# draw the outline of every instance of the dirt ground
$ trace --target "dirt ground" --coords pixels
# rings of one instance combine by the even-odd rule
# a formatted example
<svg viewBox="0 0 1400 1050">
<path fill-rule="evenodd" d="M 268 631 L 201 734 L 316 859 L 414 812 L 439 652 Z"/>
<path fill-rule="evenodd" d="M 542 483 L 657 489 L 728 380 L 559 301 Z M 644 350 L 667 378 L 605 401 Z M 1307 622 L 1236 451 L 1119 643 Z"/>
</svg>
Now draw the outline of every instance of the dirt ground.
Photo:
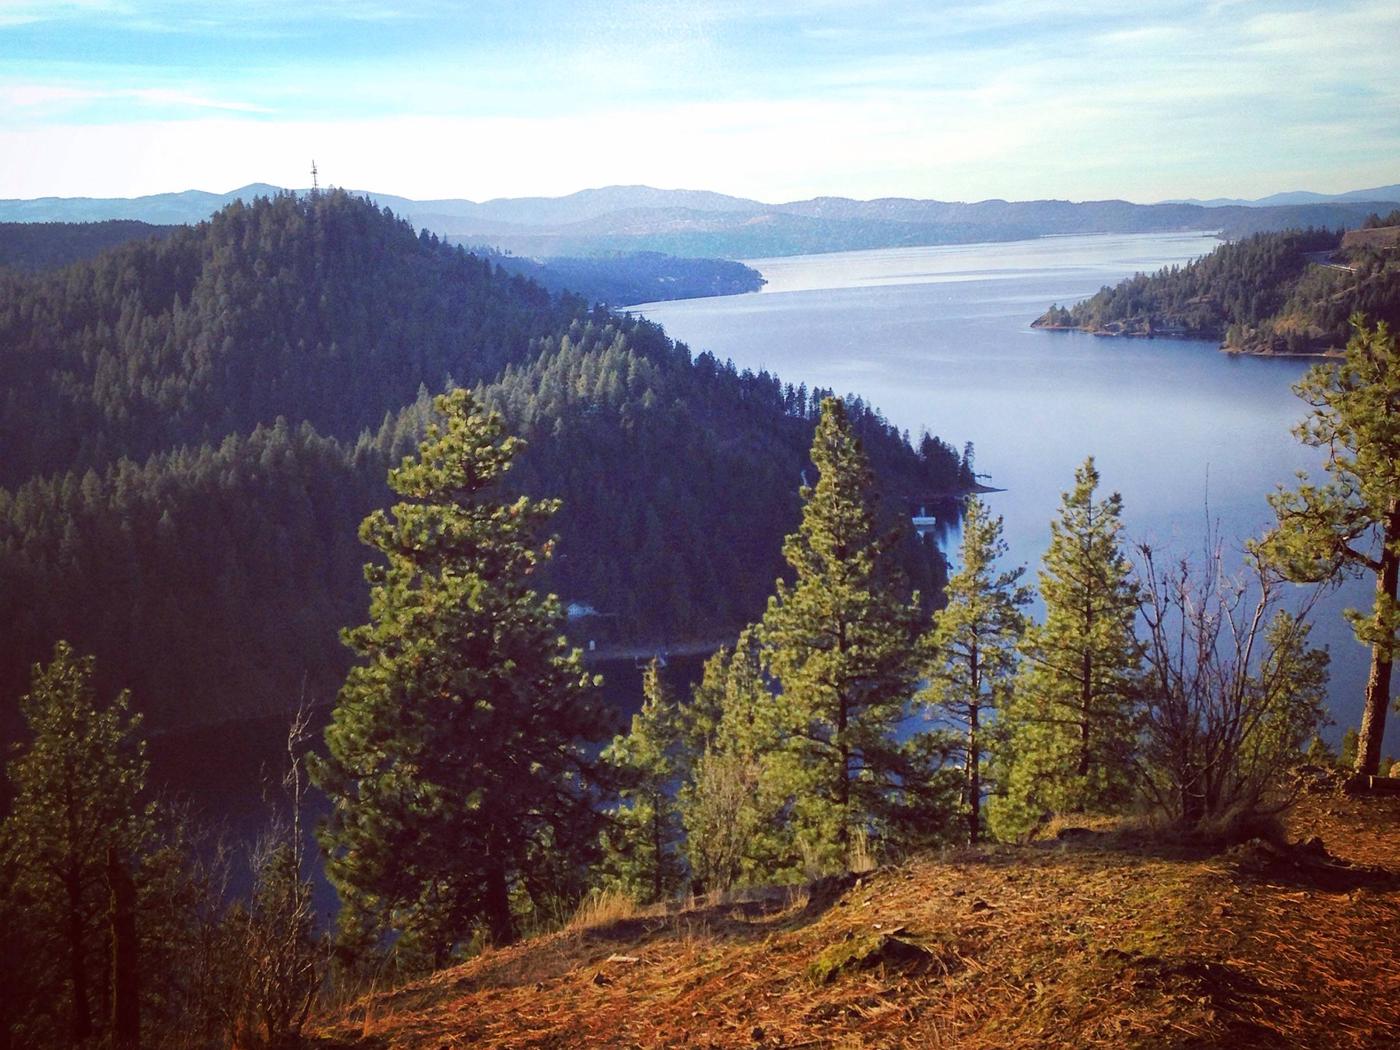
<svg viewBox="0 0 1400 1050">
<path fill-rule="evenodd" d="M 491 953 L 391 993 L 368 997 L 322 1023 L 323 1045 L 388 1050 L 465 1048 L 674 1047 L 1012 1048 L 1017 1047 L 1375 1047 L 1400 1045 L 1400 798 L 1355 798 L 1307 795 L 1286 818 L 1290 842 L 1319 844 L 1278 849 L 1256 841 L 1219 853 L 1162 845 L 1144 836 L 1086 831 L 1047 843 L 951 851 L 802 891 L 776 891 L 748 900 L 577 928 Z"/>
</svg>

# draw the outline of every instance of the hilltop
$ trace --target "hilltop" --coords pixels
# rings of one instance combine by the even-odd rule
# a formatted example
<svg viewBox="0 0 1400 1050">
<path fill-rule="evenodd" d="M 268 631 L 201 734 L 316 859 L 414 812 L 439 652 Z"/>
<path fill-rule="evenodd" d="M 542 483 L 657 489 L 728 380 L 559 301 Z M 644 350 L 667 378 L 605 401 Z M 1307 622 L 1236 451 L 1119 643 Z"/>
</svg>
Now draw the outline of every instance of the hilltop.
<svg viewBox="0 0 1400 1050">
<path fill-rule="evenodd" d="M 1036 845 L 951 850 L 855 877 L 825 880 L 801 891 L 775 891 L 591 923 L 493 952 L 390 992 L 373 993 L 323 1019 L 319 1046 L 379 1050 L 455 1047 L 998 1047 L 1370 1047 L 1400 1037 L 1400 946 L 1400 799 L 1353 799 L 1328 794 L 1307 796 L 1287 818 L 1287 834 L 1310 845 L 1279 849 L 1256 840 L 1220 853 L 1082 829 Z"/>
</svg>

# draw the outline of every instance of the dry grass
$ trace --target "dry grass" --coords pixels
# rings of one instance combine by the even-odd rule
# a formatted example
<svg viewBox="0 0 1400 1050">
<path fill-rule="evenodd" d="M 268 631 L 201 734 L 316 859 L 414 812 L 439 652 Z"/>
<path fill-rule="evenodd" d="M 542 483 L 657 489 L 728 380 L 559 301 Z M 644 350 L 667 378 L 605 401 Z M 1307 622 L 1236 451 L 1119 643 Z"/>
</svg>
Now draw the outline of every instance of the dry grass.
<svg viewBox="0 0 1400 1050">
<path fill-rule="evenodd" d="M 1249 847 L 1220 855 L 1116 834 L 1025 846 L 956 850 L 868 873 L 855 882 L 696 905 L 667 914 L 626 915 L 498 951 L 327 1019 L 321 1032 L 330 1043 L 386 1050 L 470 1047 L 968 1047 L 1372 1047 L 1400 1039 L 1400 882 L 1378 871 L 1330 864 L 1249 863 Z M 1291 839 L 1322 835 L 1333 855 L 1400 871 L 1400 799 L 1311 798 L 1289 817 Z M 870 954 L 887 938 L 914 943 L 928 952 Z M 812 965 L 823 958 L 838 969 L 814 981 Z"/>
<path fill-rule="evenodd" d="M 599 890 L 591 893 L 583 900 L 573 916 L 565 926 L 566 932 L 578 932 L 636 917 L 648 911 L 626 894 L 617 890 Z"/>
</svg>

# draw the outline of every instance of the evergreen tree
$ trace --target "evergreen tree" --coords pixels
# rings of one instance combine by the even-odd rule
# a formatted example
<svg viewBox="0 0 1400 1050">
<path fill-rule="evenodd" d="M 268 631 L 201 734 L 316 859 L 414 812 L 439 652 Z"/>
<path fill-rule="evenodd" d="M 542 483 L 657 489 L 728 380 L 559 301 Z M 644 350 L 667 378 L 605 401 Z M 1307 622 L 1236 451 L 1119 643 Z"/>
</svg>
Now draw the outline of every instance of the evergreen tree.
<svg viewBox="0 0 1400 1050">
<path fill-rule="evenodd" d="M 707 660 L 701 681 L 695 686 L 685 720 L 686 781 L 680 792 L 681 814 L 686 833 L 686 852 L 695 885 L 707 891 L 722 890 L 734 884 L 789 881 L 799 876 L 790 822 L 791 802 L 786 792 L 792 780 L 780 739 L 775 695 L 762 666 L 763 652 L 756 628 L 750 627 L 742 631 L 733 650 L 722 649 Z"/>
<path fill-rule="evenodd" d="M 1028 627 L 1022 647 L 1022 672 L 1008 709 L 1006 722 L 1008 767 L 1002 793 L 993 808 L 997 834 L 1022 835 L 1047 814 L 1110 808 L 1127 800 L 1135 731 L 1136 684 L 1142 649 L 1133 631 L 1139 598 L 1120 540 L 1122 501 L 1118 493 L 1096 500 L 1100 477 L 1091 456 L 1076 470 L 1074 489 L 1063 494 L 1059 518 L 1051 523 L 1052 538 L 1038 578 L 1045 611 L 1045 623 Z"/>
<path fill-rule="evenodd" d="M 603 753 L 603 761 L 616 772 L 622 805 L 612 814 L 612 826 L 604 831 L 606 880 L 641 901 L 652 902 L 668 897 L 680 884 L 685 871 L 679 846 L 682 835 L 677 799 L 682 763 L 683 715 L 674 697 L 661 678 L 658 663 L 654 659 L 643 674 L 643 706 L 633 717 L 628 733 L 617 736 Z"/>
<path fill-rule="evenodd" d="M 1016 647 L 1025 625 L 1021 608 L 1030 600 L 1028 590 L 1018 584 L 1025 571 L 1023 567 L 997 572 L 996 564 L 1007 552 L 1001 517 L 991 517 L 981 499 L 970 497 L 963 520 L 959 570 L 948 580 L 946 607 L 936 614 L 934 626 L 926 638 L 928 684 L 920 698 L 933 708 L 942 721 L 956 728 L 948 737 L 948 749 L 962 758 L 961 802 L 966 814 L 968 842 L 977 843 L 981 836 L 982 775 L 991 726 L 989 717 L 1005 704 L 1016 665 Z"/>
<path fill-rule="evenodd" d="M 143 742 L 137 736 L 140 718 L 129 714 L 129 694 L 121 693 L 109 704 L 100 703 L 93 686 L 94 660 L 78 656 L 66 642 L 58 642 L 48 666 L 35 665 L 31 690 L 19 702 L 32 739 L 8 767 L 15 798 L 2 835 L 13 893 L 26 902 L 24 918 L 31 931 L 46 931 L 34 941 L 38 956 L 28 961 L 31 970 L 52 966 L 51 982 L 67 990 L 66 1026 L 73 1043 L 83 1043 L 102 1026 L 95 1006 L 104 1000 L 109 975 L 101 919 L 108 914 L 109 882 L 107 877 L 109 856 L 128 868 L 150 833 L 151 809 L 139 802 L 147 769 Z"/>
<path fill-rule="evenodd" d="M 780 580 L 762 626 L 768 668 L 781 686 L 780 723 L 794 772 L 793 795 L 797 837 L 813 868 L 828 869 L 844 865 L 858 832 L 874 831 L 892 819 L 909 817 L 927 799 L 930 777 L 915 746 L 901 745 L 895 733 L 907 717 L 917 678 L 914 642 L 920 619 L 917 606 L 900 596 L 904 584 L 889 555 L 894 537 L 877 529 L 869 464 L 840 399 L 824 399 L 810 455 L 819 475 L 816 485 L 803 488 L 804 511 L 799 529 L 785 540 L 784 555 L 796 576 L 792 585 Z"/>
<path fill-rule="evenodd" d="M 1346 614 L 1358 641 L 1371 648 L 1371 662 L 1355 760 L 1356 775 L 1377 775 L 1390 696 L 1392 670 L 1400 635 L 1400 606 L 1397 602 L 1397 583 L 1400 579 L 1400 375 L 1400 341 L 1384 322 L 1368 329 L 1360 316 L 1352 318 L 1354 332 L 1341 362 L 1314 367 L 1294 389 L 1312 410 L 1293 432 L 1304 444 L 1327 450 L 1327 481 L 1315 485 L 1302 476 L 1297 490 L 1281 490 L 1271 498 L 1278 524 L 1254 549 L 1293 580 L 1320 581 L 1370 573 L 1375 575 L 1375 596 L 1369 613 L 1349 609 Z"/>
<path fill-rule="evenodd" d="M 470 393 L 459 389 L 435 401 L 442 420 L 429 425 L 417 455 L 390 472 L 389 482 L 402 501 L 366 517 L 359 534 L 386 559 L 365 568 L 371 588 L 370 623 L 345 632 L 345 641 L 362 660 L 347 676 L 326 738 L 329 754 L 312 772 L 334 807 L 322 835 L 329 877 L 341 896 L 349 934 L 400 931 L 432 960 L 441 962 L 463 940 L 480 931 L 500 945 L 518 935 L 511 894 L 522 891 L 539 907 L 551 881 L 537 878 L 540 865 L 576 857 L 598 840 L 597 766 L 584 749 L 609 729 L 576 650 L 566 649 L 559 601 L 529 586 L 551 547 L 536 534 L 558 507 L 554 501 L 501 500 L 495 487 L 522 447 L 495 416 L 479 412 Z"/>
</svg>

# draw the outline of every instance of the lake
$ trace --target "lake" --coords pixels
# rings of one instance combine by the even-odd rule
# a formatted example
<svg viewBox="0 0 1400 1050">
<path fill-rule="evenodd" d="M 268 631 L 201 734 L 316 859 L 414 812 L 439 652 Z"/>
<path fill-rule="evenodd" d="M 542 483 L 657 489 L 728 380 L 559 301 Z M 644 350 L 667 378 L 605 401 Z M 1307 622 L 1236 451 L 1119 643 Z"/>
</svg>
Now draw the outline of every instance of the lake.
<svg viewBox="0 0 1400 1050">
<path fill-rule="evenodd" d="M 1119 339 L 1030 329 L 1028 324 L 1052 303 L 1069 304 L 1131 274 L 1189 260 L 1210 251 L 1219 241 L 1206 234 L 1060 236 L 1024 242 L 878 250 L 746 261 L 769 281 L 761 293 L 649 304 L 630 308 L 663 325 L 672 337 L 746 368 L 771 370 L 787 381 L 857 393 L 916 438 L 923 428 L 956 445 L 973 441 L 976 466 L 999 491 L 985 499 L 1003 517 L 1012 559 L 1034 569 L 1049 539 L 1049 523 L 1077 465 L 1093 454 L 1107 490 L 1121 491 L 1130 538 L 1184 554 L 1201 551 L 1208 518 L 1236 548 L 1272 521 L 1266 495 L 1301 469 L 1316 469 L 1321 459 L 1289 434 L 1305 408 L 1289 389 L 1311 364 L 1301 359 L 1234 357 L 1203 341 Z M 1315 614 L 1314 638 L 1332 651 L 1332 740 L 1359 720 L 1368 656 L 1341 619 L 1342 606 L 1369 604 L 1369 586 L 1357 581 L 1326 601 Z M 1400 752 L 1400 733 L 1392 716 L 1386 753 Z"/>
</svg>

